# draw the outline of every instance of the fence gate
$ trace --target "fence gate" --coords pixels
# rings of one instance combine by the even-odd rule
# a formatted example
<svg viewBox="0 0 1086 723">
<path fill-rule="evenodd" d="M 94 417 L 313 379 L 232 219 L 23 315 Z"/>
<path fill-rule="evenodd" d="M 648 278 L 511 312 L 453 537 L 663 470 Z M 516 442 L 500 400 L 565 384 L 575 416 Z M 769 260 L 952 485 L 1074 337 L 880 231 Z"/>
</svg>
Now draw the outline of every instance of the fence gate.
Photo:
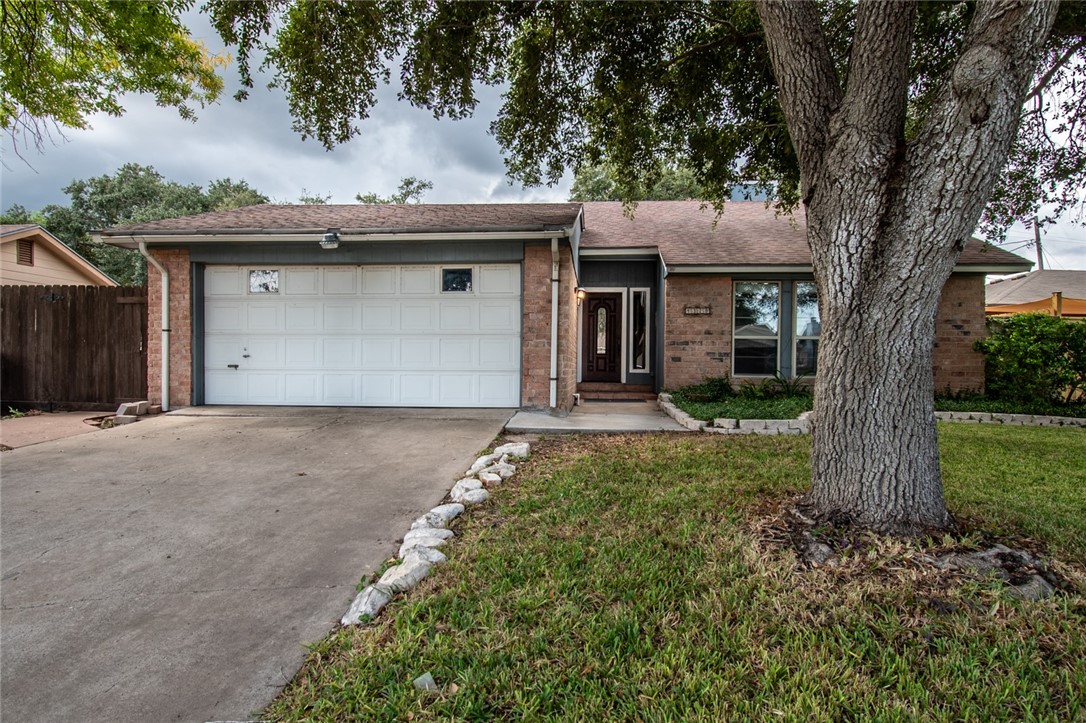
<svg viewBox="0 0 1086 723">
<path fill-rule="evenodd" d="M 124 287 L 62 286 L 12 286 L 0 286 L 0 399 L 6 413 L 8 404 L 49 408 L 113 409 L 121 402 L 146 399 L 146 362 L 147 302 L 145 289 Z"/>
</svg>

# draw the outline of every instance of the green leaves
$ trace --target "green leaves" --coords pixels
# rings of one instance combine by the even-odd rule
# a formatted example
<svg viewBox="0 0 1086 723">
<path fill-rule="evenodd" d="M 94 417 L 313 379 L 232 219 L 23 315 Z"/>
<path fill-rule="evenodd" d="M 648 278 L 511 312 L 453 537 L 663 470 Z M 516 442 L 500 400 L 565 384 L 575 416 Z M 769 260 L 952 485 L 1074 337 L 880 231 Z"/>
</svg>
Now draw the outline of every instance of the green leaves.
<svg viewBox="0 0 1086 723">
<path fill-rule="evenodd" d="M 179 16 L 191 6 L 191 0 L 163 0 L 159 2 L 133 2 L 114 0 L 73 0 L 55 3 L 36 0 L 1 0 L 0 5 L 0 48 L 3 58 L 3 74 L 0 78 L 0 125 L 19 147 L 31 144 L 40 149 L 52 127 L 87 128 L 87 116 L 97 112 L 122 115 L 121 95 L 131 92 L 152 94 L 159 105 L 177 108 L 183 118 L 194 119 L 193 105 L 203 106 L 217 99 L 224 84 L 215 69 L 226 65 L 226 57 L 211 54 L 203 44 L 192 39 Z"/>
<path fill-rule="evenodd" d="M 990 395 L 1020 401 L 1072 399 L 1076 389 L 1086 387 L 1086 322 L 1074 322 L 1040 313 L 1028 313 L 990 320 L 992 335 L 988 338 L 977 342 L 976 347 L 985 354 L 986 380 Z"/>
</svg>

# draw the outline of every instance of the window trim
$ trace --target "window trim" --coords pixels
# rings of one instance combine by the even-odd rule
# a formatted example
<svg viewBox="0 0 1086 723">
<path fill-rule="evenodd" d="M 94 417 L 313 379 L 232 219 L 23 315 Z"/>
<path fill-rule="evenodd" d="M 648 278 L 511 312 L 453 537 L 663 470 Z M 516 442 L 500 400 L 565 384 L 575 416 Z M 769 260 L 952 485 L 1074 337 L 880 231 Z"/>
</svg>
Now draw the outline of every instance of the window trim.
<svg viewBox="0 0 1086 723">
<path fill-rule="evenodd" d="M 737 286 L 741 284 L 763 284 L 777 286 L 777 329 L 774 339 L 776 343 L 776 368 L 774 373 L 778 372 L 781 368 L 782 314 L 781 303 L 783 280 L 748 279 L 732 280 L 731 299 L 732 303 L 731 316 L 731 370 L 733 378 L 744 378 L 755 379 L 772 377 L 773 373 L 765 374 L 740 373 L 736 371 L 736 364 L 735 341 L 739 339 L 763 339 L 767 337 L 756 337 L 740 336 L 736 334 L 736 310 Z"/>
<path fill-rule="evenodd" d="M 281 296 L 281 288 L 280 277 L 282 268 L 278 266 L 271 268 L 246 267 L 246 274 L 245 287 L 247 296 Z M 275 291 L 253 291 L 252 284 L 252 273 L 257 271 L 266 272 L 272 272 L 276 273 L 275 280 L 276 287 Z"/>
<path fill-rule="evenodd" d="M 628 303 L 624 304 L 628 311 L 628 319 L 626 332 L 628 336 L 628 374 L 652 374 L 652 364 L 652 291 L 650 287 L 628 287 Z M 634 357 L 636 351 L 634 345 L 634 316 L 635 294 L 640 292 L 645 293 L 645 368 L 639 369 L 634 367 Z"/>
<path fill-rule="evenodd" d="M 441 265 L 439 268 L 439 294 L 444 295 L 475 295 L 477 292 L 476 280 L 478 275 L 476 266 L 472 265 Z M 444 273 L 447 271 L 462 271 L 465 270 L 470 271 L 471 277 L 469 281 L 470 289 L 466 290 L 445 290 L 444 285 Z"/>
</svg>

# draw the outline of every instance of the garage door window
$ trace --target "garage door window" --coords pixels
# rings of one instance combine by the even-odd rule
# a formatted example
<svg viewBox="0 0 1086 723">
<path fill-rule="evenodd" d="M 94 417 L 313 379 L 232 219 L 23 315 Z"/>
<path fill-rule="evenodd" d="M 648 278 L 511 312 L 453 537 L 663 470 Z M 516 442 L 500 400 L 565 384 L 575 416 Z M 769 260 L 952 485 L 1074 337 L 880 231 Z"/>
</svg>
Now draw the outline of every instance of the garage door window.
<svg viewBox="0 0 1086 723">
<path fill-rule="evenodd" d="M 446 268 L 442 270 L 442 292 L 447 293 L 470 293 L 472 290 L 472 268 Z"/>
<path fill-rule="evenodd" d="M 257 269 L 249 271 L 249 294 L 275 294 L 279 293 L 279 270 L 270 270 Z"/>
</svg>

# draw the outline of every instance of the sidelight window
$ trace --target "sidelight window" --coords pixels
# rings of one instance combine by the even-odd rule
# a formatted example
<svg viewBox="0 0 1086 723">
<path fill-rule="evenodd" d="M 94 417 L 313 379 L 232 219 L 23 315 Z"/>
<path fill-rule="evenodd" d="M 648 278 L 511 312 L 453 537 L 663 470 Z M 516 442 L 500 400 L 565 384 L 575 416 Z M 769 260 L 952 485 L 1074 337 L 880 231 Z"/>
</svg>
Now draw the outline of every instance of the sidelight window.
<svg viewBox="0 0 1086 723">
<path fill-rule="evenodd" d="M 647 372 L 649 368 L 649 338 L 650 294 L 648 289 L 632 289 L 630 299 L 630 331 L 631 335 L 630 348 L 630 372 Z"/>
<path fill-rule="evenodd" d="M 817 371 L 817 361 L 821 323 L 819 311 L 817 290 L 813 281 L 795 282 L 795 309 L 794 315 L 795 323 L 795 342 L 794 375 L 813 374 Z"/>
</svg>

